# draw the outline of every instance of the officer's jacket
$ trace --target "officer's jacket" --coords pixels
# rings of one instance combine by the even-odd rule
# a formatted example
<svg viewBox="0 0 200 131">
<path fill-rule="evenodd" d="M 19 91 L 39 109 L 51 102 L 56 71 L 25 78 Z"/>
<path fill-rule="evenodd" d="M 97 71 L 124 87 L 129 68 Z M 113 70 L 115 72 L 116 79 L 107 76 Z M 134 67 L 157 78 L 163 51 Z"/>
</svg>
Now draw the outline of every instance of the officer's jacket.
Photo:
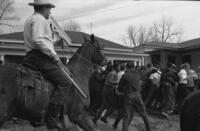
<svg viewBox="0 0 200 131">
<path fill-rule="evenodd" d="M 127 94 L 137 91 L 140 91 L 141 89 L 141 80 L 140 75 L 137 71 L 133 70 L 127 70 L 123 76 L 122 76 L 120 80 L 118 89 L 119 91 L 124 93 Z"/>
</svg>

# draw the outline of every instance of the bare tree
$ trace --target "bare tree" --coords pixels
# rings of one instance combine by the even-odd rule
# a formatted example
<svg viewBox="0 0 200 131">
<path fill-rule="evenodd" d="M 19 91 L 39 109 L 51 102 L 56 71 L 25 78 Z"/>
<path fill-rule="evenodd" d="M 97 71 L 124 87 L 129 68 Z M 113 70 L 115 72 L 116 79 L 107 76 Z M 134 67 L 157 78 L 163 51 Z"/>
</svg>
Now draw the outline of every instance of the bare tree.
<svg viewBox="0 0 200 131">
<path fill-rule="evenodd" d="M 64 23 L 64 30 L 71 31 L 81 31 L 81 27 L 80 24 L 73 20 L 68 21 L 70 22 Z"/>
<path fill-rule="evenodd" d="M 137 28 L 131 25 L 132 26 L 129 26 L 127 31 L 129 40 L 129 42 L 133 44 L 133 46 L 136 46 L 137 43 L 136 42 Z"/>
<path fill-rule="evenodd" d="M 183 31 L 176 26 L 171 19 L 164 17 L 162 17 L 161 21 L 155 22 L 151 25 L 153 26 L 146 27 L 142 25 L 141 24 L 138 28 L 135 26 L 130 25 L 127 29 L 126 36 L 123 37 L 122 42 L 126 45 L 130 45 L 130 47 L 139 45 L 150 42 L 151 41 L 164 42 L 162 43 L 171 42 L 179 42 L 181 39 L 183 32 Z M 130 44 L 127 44 L 128 43 Z"/>
<path fill-rule="evenodd" d="M 13 0 L 0 0 L 0 25 L 2 25 L 13 26 L 9 24 L 8 23 L 7 21 L 19 19 L 19 17 L 18 17 L 14 14 L 14 10 L 15 11 L 13 6 L 14 2 Z"/>
<path fill-rule="evenodd" d="M 122 42 L 126 45 L 132 47 L 134 47 L 138 45 L 143 44 L 149 41 L 150 41 L 151 37 L 150 38 L 151 32 L 151 30 L 146 27 L 142 26 L 142 25 L 138 28 L 134 26 L 130 25 L 127 29 L 126 36 L 125 35 L 122 39 Z"/>
<path fill-rule="evenodd" d="M 161 21 L 157 22 L 154 22 L 152 26 L 151 25 L 152 32 L 153 30 L 152 35 L 152 39 L 153 41 L 164 42 L 162 43 L 169 42 L 174 42 L 180 40 L 181 36 L 182 36 L 183 32 L 182 30 L 177 28 L 171 19 L 164 17 L 162 17 Z"/>
<path fill-rule="evenodd" d="M 8 29 L 9 31 L 13 30 L 17 27 L 19 26 L 17 25 L 13 25 L 15 24 L 10 23 L 10 21 L 17 20 L 21 19 L 17 16 L 16 17 L 14 6 L 13 8 L 14 1 L 12 0 L 0 0 L 0 24 L 1 28 L 0 33 L 4 32 L 3 31 L 3 28 L 1 27 L 4 27 Z M 7 28 L 8 27 L 10 28 Z"/>
<path fill-rule="evenodd" d="M 121 38 L 122 43 L 126 46 L 129 47 L 130 45 L 129 43 L 128 45 L 127 38 L 123 36 Z"/>
<path fill-rule="evenodd" d="M 150 41 L 151 41 L 151 36 L 152 38 L 151 34 L 152 36 L 152 29 L 150 28 L 145 27 L 141 25 L 138 30 L 138 37 L 137 35 L 138 39 L 138 45 L 144 44 Z"/>
<path fill-rule="evenodd" d="M 133 47 L 137 45 L 136 41 L 137 29 L 137 28 L 131 25 L 127 28 L 126 35 L 122 37 L 122 41 L 126 46 Z"/>
</svg>

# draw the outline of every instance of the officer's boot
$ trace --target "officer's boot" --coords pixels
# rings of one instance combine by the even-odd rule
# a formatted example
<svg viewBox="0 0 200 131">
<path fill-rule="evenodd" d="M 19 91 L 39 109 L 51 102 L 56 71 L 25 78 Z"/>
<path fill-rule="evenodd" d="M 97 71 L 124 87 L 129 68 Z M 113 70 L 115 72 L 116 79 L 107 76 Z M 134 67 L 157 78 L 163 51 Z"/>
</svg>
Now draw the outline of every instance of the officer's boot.
<svg viewBox="0 0 200 131">
<path fill-rule="evenodd" d="M 61 112 L 63 105 L 61 105 L 49 104 L 47 115 L 46 122 L 47 120 L 47 127 L 49 128 L 64 129 L 64 127 L 60 120 L 61 115 L 60 117 L 61 113 L 62 114 Z"/>
</svg>

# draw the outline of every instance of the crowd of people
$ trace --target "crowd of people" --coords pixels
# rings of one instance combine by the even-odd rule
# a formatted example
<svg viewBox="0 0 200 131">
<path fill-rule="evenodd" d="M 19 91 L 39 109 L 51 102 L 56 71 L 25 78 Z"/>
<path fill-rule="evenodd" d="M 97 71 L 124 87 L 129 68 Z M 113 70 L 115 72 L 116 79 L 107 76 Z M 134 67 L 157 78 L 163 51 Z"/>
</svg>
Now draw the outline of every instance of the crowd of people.
<svg viewBox="0 0 200 131">
<path fill-rule="evenodd" d="M 90 107 L 90 111 L 94 116 L 93 121 L 97 124 L 98 119 L 100 119 L 107 124 L 107 117 L 117 110 L 118 114 L 115 123 L 113 123 L 113 128 L 117 128 L 119 122 L 123 117 L 123 131 L 127 131 L 132 117 L 133 115 L 132 110 L 136 110 L 142 117 L 144 121 L 147 130 L 150 130 L 149 123 L 146 111 L 154 111 L 159 112 L 163 115 L 167 117 L 173 114 L 179 114 L 180 108 L 183 102 L 185 97 L 198 89 L 198 76 L 196 72 L 192 70 L 189 63 L 182 64 L 179 69 L 174 63 L 168 63 L 166 68 L 162 68 L 158 65 L 148 64 L 145 66 L 134 66 L 134 62 L 122 63 L 121 64 L 108 62 L 105 66 L 94 66 L 94 71 L 89 83 L 90 88 L 91 102 Z"/>
<path fill-rule="evenodd" d="M 191 93 L 198 89 L 198 79 L 197 75 L 194 70 L 192 70 L 189 63 L 183 63 L 179 69 L 175 64 L 171 63 L 168 63 L 166 68 L 160 69 L 159 66 L 154 67 L 154 66 L 150 64 L 147 66 L 147 70 L 148 70 L 142 83 L 142 91 L 145 104 L 147 108 L 156 109 L 162 111 L 162 114 L 167 116 L 174 113 L 179 113 L 181 105 L 186 96 Z"/>
</svg>

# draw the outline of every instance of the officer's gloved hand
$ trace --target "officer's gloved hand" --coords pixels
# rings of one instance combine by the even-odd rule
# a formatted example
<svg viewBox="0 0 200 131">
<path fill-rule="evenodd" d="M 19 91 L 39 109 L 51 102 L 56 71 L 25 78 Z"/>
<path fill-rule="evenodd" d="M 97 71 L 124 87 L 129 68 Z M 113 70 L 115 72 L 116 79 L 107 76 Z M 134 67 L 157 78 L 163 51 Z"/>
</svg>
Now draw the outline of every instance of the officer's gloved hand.
<svg viewBox="0 0 200 131">
<path fill-rule="evenodd" d="M 54 56 L 54 62 L 57 66 L 62 67 L 63 67 L 63 63 L 62 62 L 58 56 Z"/>
<path fill-rule="evenodd" d="M 64 67 L 64 65 L 60 59 L 57 63 L 58 66 L 60 67 Z"/>
</svg>

